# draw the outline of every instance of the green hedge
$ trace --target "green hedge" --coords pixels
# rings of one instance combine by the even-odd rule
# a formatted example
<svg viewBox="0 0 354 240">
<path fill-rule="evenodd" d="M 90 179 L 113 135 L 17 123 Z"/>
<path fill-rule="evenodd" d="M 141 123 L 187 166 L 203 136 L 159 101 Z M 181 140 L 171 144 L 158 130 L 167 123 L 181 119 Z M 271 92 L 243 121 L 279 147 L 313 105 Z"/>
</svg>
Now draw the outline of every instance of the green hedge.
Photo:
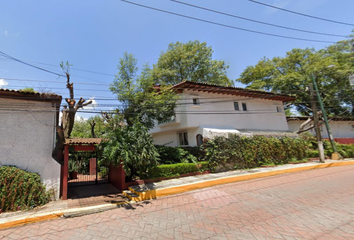
<svg viewBox="0 0 354 240">
<path fill-rule="evenodd" d="M 148 178 L 153 179 L 153 178 L 170 177 L 175 177 L 184 174 L 199 172 L 203 172 L 207 170 L 208 170 L 208 162 L 200 162 L 196 164 L 194 163 L 184 163 L 170 164 L 162 165 L 149 169 L 148 176 Z"/>
<path fill-rule="evenodd" d="M 174 147 L 158 145 L 155 145 L 156 148 L 160 156 L 158 157 L 160 158 L 159 163 L 162 164 L 166 164 L 185 163 L 196 163 L 197 161 L 197 157 L 196 157 L 188 151 L 181 147 Z"/>
<path fill-rule="evenodd" d="M 227 166 L 227 168 L 237 169 L 252 168 L 264 165 L 274 164 L 275 165 L 287 163 L 291 161 L 301 160 L 306 158 L 307 148 L 308 141 L 300 138 L 292 138 L 286 137 L 278 138 L 259 136 L 247 137 L 243 137 L 236 135 L 232 135 L 228 138 L 222 137 L 217 137 L 204 143 L 202 147 L 205 152 L 205 156 L 203 160 L 209 162 L 210 166 L 215 170 L 218 167 L 223 166 Z"/>
<path fill-rule="evenodd" d="M 307 157 L 310 158 L 317 158 L 319 157 L 317 141 L 316 137 L 308 133 L 303 133 L 305 134 L 300 134 L 300 137 L 307 142 L 308 149 L 307 153 Z M 347 158 L 354 158 L 354 145 L 350 144 L 342 144 L 334 143 L 336 146 L 338 152 L 342 157 Z M 333 152 L 332 146 L 328 140 L 324 140 L 323 142 L 324 152 L 325 150 L 325 155 L 330 157 Z"/>
<path fill-rule="evenodd" d="M 40 177 L 38 174 L 25 171 L 15 167 L 6 166 L 2 166 L 0 169 L 0 211 L 14 211 L 21 210 L 30 209 L 37 206 L 43 205 L 49 201 L 49 194 L 45 190 L 45 186 L 41 182 Z"/>
</svg>

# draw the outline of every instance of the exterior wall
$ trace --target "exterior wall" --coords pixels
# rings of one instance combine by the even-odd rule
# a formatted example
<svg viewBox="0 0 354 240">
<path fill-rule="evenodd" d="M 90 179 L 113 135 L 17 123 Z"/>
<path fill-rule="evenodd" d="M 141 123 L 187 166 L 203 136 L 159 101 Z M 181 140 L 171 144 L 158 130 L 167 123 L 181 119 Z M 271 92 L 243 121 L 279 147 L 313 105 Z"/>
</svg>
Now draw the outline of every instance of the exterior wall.
<svg viewBox="0 0 354 240">
<path fill-rule="evenodd" d="M 333 137 L 336 138 L 354 138 L 354 131 L 353 124 L 354 126 L 354 121 L 330 121 L 329 123 Z M 289 120 L 288 124 L 290 131 L 294 132 L 298 131 L 300 126 L 304 121 L 298 120 Z M 322 126 L 321 124 L 321 134 L 323 138 L 328 138 L 328 134 L 324 123 Z M 312 130 L 308 131 L 310 133 L 314 135 L 315 135 L 315 132 L 313 128 Z"/>
<path fill-rule="evenodd" d="M 282 102 L 278 101 L 262 99 L 256 99 L 238 96 L 216 94 L 185 90 L 181 96 L 178 107 L 175 109 L 176 115 L 175 121 L 163 124 L 157 124 L 150 132 L 153 136 L 155 144 L 166 144 L 170 146 L 178 146 L 178 132 L 188 131 L 189 145 L 196 146 L 196 140 L 195 136 L 198 134 L 203 134 L 203 128 L 233 129 L 238 130 L 276 131 L 281 132 L 290 131 L 287 124 Z M 194 105 L 193 103 L 193 98 L 198 98 L 200 105 Z M 234 101 L 239 103 L 239 110 L 234 110 Z M 247 107 L 247 111 L 242 111 L 242 103 L 246 103 Z M 281 111 L 277 112 L 277 107 Z"/>
<path fill-rule="evenodd" d="M 154 143 L 158 145 L 175 146 L 179 146 L 179 142 L 178 135 L 179 132 L 187 132 L 188 134 L 188 140 L 189 146 L 197 146 L 196 137 L 197 134 L 202 134 L 204 129 L 200 128 L 188 128 L 190 129 L 186 129 L 179 131 L 175 130 L 173 131 L 169 131 L 157 133 L 153 134 L 154 142 Z"/>
<path fill-rule="evenodd" d="M 0 165 L 13 165 L 22 169 L 38 173 L 48 190 L 54 191 L 52 196 L 56 199 L 59 199 L 60 176 L 60 165 L 51 157 L 54 146 L 56 113 L 52 103 L 46 102 L 42 102 L 7 99 L 0 98 L 0 105 L 13 110 L 1 110 L 0 115 Z"/>
</svg>

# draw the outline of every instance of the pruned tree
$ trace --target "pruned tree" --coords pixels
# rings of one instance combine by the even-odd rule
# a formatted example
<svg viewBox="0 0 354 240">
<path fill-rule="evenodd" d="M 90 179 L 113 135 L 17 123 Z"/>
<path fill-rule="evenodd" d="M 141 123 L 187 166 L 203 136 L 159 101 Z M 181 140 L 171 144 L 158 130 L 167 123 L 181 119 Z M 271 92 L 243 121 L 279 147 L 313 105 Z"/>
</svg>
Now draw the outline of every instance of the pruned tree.
<svg viewBox="0 0 354 240">
<path fill-rule="evenodd" d="M 77 103 L 75 99 L 74 98 L 74 90 L 73 83 L 70 83 L 70 78 L 69 69 L 70 65 L 67 61 L 65 65 L 64 66 L 63 61 L 60 65 L 61 67 L 65 73 L 67 78 L 67 82 L 66 87 L 67 87 L 69 91 L 70 97 L 65 99 L 68 105 L 67 106 L 65 105 L 62 112 L 61 125 L 64 132 L 64 138 L 70 138 L 71 133 L 74 125 L 75 117 L 76 113 L 79 109 L 92 103 L 91 99 L 90 101 L 85 102 L 86 100 L 81 97 Z"/>
<path fill-rule="evenodd" d="M 70 137 L 71 133 L 73 129 L 75 118 L 76 113 L 79 109 L 92 103 L 91 100 L 87 102 L 81 97 L 77 104 L 74 98 L 74 90 L 73 83 L 70 83 L 70 78 L 69 69 L 70 65 L 67 61 L 65 65 L 61 62 L 60 66 L 65 73 L 67 78 L 67 82 L 66 86 L 69 90 L 70 98 L 65 99 L 68 105 L 68 106 L 65 105 L 62 111 L 61 126 L 57 126 L 56 128 L 58 135 L 55 148 L 52 153 L 52 156 L 57 162 L 62 163 L 63 161 L 63 156 L 62 152 L 64 148 L 65 139 Z"/>
</svg>

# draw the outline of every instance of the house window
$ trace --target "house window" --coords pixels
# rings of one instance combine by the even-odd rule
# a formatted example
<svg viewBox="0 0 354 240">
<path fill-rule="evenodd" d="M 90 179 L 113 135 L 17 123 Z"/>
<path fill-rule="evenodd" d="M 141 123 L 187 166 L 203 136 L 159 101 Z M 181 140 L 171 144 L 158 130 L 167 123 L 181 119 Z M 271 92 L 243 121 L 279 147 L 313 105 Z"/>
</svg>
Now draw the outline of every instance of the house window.
<svg viewBox="0 0 354 240">
<path fill-rule="evenodd" d="M 201 134 L 197 134 L 199 135 L 196 135 L 196 138 L 197 146 L 201 146 L 203 142 L 203 136 Z"/>
<path fill-rule="evenodd" d="M 238 102 L 234 102 L 234 109 L 237 111 L 239 111 L 239 106 Z"/>
<path fill-rule="evenodd" d="M 189 145 L 188 142 L 188 133 L 186 132 L 182 132 L 178 134 L 179 140 L 179 145 L 185 146 L 183 145 Z"/>
<path fill-rule="evenodd" d="M 247 111 L 247 107 L 246 103 L 242 103 L 242 109 L 243 111 Z"/>
<path fill-rule="evenodd" d="M 282 112 L 282 108 L 278 106 L 277 105 L 276 110 L 279 114 L 280 113 Z"/>
<path fill-rule="evenodd" d="M 199 98 L 193 98 L 193 105 L 200 105 L 200 103 Z"/>
</svg>

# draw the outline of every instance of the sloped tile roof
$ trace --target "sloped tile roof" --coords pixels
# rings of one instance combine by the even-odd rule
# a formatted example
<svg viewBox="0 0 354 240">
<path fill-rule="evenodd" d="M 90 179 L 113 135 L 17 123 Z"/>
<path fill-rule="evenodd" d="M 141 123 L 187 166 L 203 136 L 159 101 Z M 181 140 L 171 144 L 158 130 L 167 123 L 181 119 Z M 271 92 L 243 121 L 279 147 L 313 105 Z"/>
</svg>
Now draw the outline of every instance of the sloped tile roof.
<svg viewBox="0 0 354 240">
<path fill-rule="evenodd" d="M 0 98 L 7 98 L 14 99 L 25 100 L 54 102 L 58 102 L 60 103 L 62 99 L 62 96 L 51 93 L 38 93 L 30 92 L 15 90 L 6 89 L 0 88 Z"/>
<path fill-rule="evenodd" d="M 70 139 L 65 139 L 65 145 L 90 145 L 95 144 L 93 145 L 99 144 L 101 143 L 103 139 L 101 138 L 68 138 Z"/>
<path fill-rule="evenodd" d="M 296 97 L 284 94 L 274 93 L 257 90 L 253 90 L 236 87 L 224 86 L 206 83 L 200 83 L 189 81 L 184 81 L 177 84 L 171 88 L 178 90 L 188 90 L 205 92 L 212 93 L 242 96 L 246 97 L 264 99 L 281 101 L 285 102 L 294 101 Z"/>
</svg>

